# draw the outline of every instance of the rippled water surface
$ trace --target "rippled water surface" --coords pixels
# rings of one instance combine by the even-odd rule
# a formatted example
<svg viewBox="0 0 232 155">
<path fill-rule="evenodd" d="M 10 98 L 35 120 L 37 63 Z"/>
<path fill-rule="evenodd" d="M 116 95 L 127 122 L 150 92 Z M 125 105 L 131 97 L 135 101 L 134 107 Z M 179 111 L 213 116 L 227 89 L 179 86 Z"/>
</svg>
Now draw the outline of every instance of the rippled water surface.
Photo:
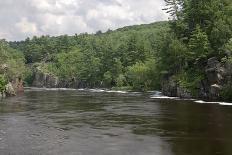
<svg viewBox="0 0 232 155">
<path fill-rule="evenodd" d="M 97 91 L 59 90 L 28 90 L 21 96 L 5 99 L 0 102 L 0 155 L 232 155 L 232 106 L 224 106 L 216 104 L 202 104 L 191 101 L 172 100 L 164 99 L 154 99 L 150 98 L 150 94 L 105 92 Z"/>
</svg>

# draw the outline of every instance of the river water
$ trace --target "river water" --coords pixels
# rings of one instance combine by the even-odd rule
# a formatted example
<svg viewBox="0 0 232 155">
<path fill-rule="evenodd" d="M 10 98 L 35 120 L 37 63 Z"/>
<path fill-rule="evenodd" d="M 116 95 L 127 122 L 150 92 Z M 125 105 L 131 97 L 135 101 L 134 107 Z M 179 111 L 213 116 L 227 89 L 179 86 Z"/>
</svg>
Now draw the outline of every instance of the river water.
<svg viewBox="0 0 232 155">
<path fill-rule="evenodd" d="M 169 99 L 155 99 L 150 97 L 152 93 L 143 94 L 139 93 L 112 92 L 108 92 L 89 90 L 54 90 L 30 89 L 20 96 L 5 99 L 0 102 L 0 155 L 232 155 L 232 106 L 224 106 L 217 104 L 194 103 L 193 101 Z"/>
</svg>

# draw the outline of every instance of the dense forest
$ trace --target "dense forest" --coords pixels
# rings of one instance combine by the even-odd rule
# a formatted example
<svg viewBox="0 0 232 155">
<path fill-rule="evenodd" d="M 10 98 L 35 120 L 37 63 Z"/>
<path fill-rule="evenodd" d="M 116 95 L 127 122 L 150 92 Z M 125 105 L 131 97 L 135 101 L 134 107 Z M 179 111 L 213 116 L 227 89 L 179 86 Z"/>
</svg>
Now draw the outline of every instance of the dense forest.
<svg viewBox="0 0 232 155">
<path fill-rule="evenodd" d="M 158 78 L 155 67 L 156 67 L 156 59 L 159 49 L 159 42 L 163 39 L 163 35 L 168 32 L 169 28 L 168 22 L 159 22 L 153 24 L 137 26 L 126 27 L 113 31 L 108 30 L 105 34 L 100 31 L 95 34 L 83 34 L 72 36 L 65 36 L 54 37 L 46 36 L 29 38 L 24 41 L 18 42 L 11 42 L 10 44 L 13 48 L 23 52 L 24 53 L 27 64 L 32 64 L 44 72 L 59 77 L 59 78 L 67 81 L 76 80 L 84 82 L 89 87 L 108 87 L 106 88 L 119 87 L 125 89 L 147 90 L 159 87 L 160 83 L 154 78 Z"/>
<path fill-rule="evenodd" d="M 0 56 L 1 64 L 5 64 L 9 65 L 10 70 L 0 76 L 0 89 L 3 89 L 4 81 L 10 77 L 20 76 L 23 77 L 28 85 L 32 84 L 35 77 L 35 73 L 38 69 L 45 74 L 54 76 L 65 81 L 81 81 L 85 87 L 100 87 L 118 89 L 138 90 L 142 91 L 153 90 L 161 90 L 165 81 L 174 81 L 177 86 L 182 88 L 195 97 L 201 97 L 198 92 L 203 91 L 207 93 L 211 90 L 205 85 L 217 84 L 220 89 L 219 97 L 228 100 L 232 100 L 232 79 L 230 74 L 227 74 L 227 78 L 210 84 L 207 80 L 207 74 L 205 68 L 210 58 L 216 58 L 221 66 L 232 66 L 232 4 L 231 0 L 165 0 L 166 4 L 164 11 L 170 14 L 170 21 L 159 22 L 143 25 L 125 27 L 114 31 L 110 30 L 104 33 L 99 31 L 94 34 L 83 33 L 78 35 L 70 36 L 65 35 L 56 37 L 44 36 L 29 38 L 23 41 L 13 42 L 6 43 L 3 39 L 0 43 Z M 29 66 L 26 70 L 25 66 Z M 174 93 L 173 96 L 178 95 Z"/>
</svg>

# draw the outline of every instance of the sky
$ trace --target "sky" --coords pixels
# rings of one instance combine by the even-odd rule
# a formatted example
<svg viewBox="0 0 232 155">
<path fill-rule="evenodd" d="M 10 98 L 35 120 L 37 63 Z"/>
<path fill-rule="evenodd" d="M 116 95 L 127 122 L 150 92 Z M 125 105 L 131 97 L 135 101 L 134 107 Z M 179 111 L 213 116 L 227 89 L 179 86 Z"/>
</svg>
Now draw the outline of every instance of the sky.
<svg viewBox="0 0 232 155">
<path fill-rule="evenodd" d="M 109 29 L 113 30 L 124 26 L 151 23 L 157 21 L 167 20 L 168 16 L 162 9 L 164 6 L 164 0 L 0 0 L 0 39 L 12 40 L 22 40 L 28 37 L 46 35 L 56 36 L 65 34 L 70 35 L 78 34 L 86 32 L 90 33 L 94 33 L 99 30 L 103 31 L 103 32 Z"/>
</svg>

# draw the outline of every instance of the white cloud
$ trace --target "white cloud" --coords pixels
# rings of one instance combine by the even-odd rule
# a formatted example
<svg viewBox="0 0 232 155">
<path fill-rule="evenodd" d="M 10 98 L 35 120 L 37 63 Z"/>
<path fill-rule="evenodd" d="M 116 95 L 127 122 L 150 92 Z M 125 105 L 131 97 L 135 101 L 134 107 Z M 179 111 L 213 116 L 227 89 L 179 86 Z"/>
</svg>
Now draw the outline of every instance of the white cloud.
<svg viewBox="0 0 232 155">
<path fill-rule="evenodd" d="M 18 31 L 22 33 L 28 34 L 32 33 L 30 34 L 37 34 L 37 27 L 35 23 L 31 22 L 29 22 L 27 18 L 23 17 L 20 22 L 16 23 L 16 24 L 15 26 Z"/>
<path fill-rule="evenodd" d="M 164 0 L 137 0 L 136 2 L 133 0 L 6 0 L 0 0 L 0 21 L 0 38 L 5 38 L 9 40 L 21 40 L 34 35 L 58 35 L 67 34 L 71 35 L 77 33 L 89 32 L 90 33 L 100 30 L 115 29 L 123 26 L 130 25 L 148 23 L 167 19 L 167 15 L 162 11 Z"/>
</svg>

